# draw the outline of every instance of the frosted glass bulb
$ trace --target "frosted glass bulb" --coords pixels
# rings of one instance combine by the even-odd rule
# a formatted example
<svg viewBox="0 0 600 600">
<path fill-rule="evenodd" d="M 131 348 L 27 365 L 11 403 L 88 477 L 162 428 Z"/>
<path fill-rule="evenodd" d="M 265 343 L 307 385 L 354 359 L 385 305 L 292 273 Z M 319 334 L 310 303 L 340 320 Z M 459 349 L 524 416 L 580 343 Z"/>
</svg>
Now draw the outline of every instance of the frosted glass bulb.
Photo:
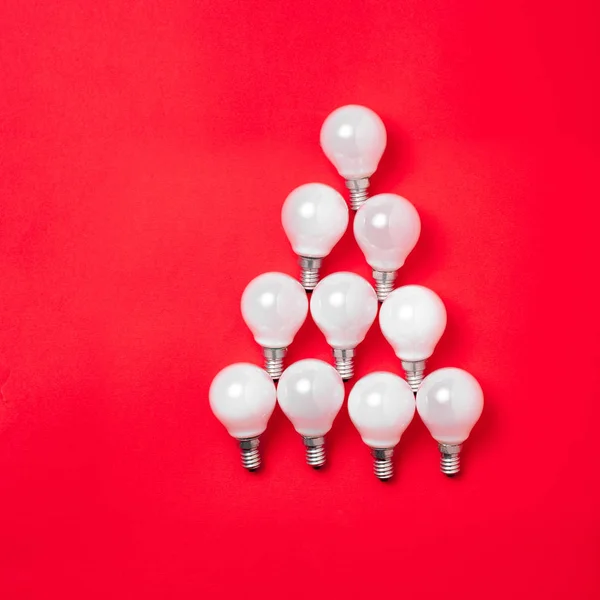
<svg viewBox="0 0 600 600">
<path fill-rule="evenodd" d="M 407 285 L 394 290 L 383 303 L 379 316 L 380 326 L 384 336 L 390 344 L 401 361 L 406 374 L 407 380 L 415 393 L 423 379 L 427 359 L 431 356 L 446 327 L 447 317 L 445 306 L 437 294 L 428 288 L 417 285 Z"/>
<path fill-rule="evenodd" d="M 214 415 L 226 428 L 230 435 L 239 441 L 243 466 L 251 471 L 260 468 L 259 437 L 265 430 L 276 403 L 276 391 L 273 381 L 263 369 L 249 363 L 235 363 L 220 371 L 213 380 L 209 392 L 209 402 Z"/>
<path fill-rule="evenodd" d="M 398 444 L 402 435 L 412 420 L 415 412 L 415 401 L 413 392 L 405 380 L 394 374 L 386 372 L 374 372 L 360 379 L 354 386 L 349 395 L 348 402 L 348 410 L 351 420 L 359 432 L 365 444 L 371 448 L 374 461 L 374 473 L 380 480 L 389 480 L 393 475 L 393 464 L 392 459 L 394 447 Z"/>
<path fill-rule="evenodd" d="M 331 365 L 319 360 L 307 359 L 291 364 L 282 375 L 277 386 L 277 400 L 282 410 L 291 422 L 296 430 L 303 438 L 306 449 L 307 464 L 318 469 L 325 463 L 324 437 L 331 427 L 343 403 L 345 393 L 343 381 L 338 373 Z"/>
<path fill-rule="evenodd" d="M 278 379 L 283 370 L 284 357 L 297 332 L 305 321 L 308 311 L 308 301 L 304 290 L 300 283 L 285 273 L 269 272 L 261 275 L 252 280 L 244 290 L 241 301 L 241 308 L 243 319 L 251 331 L 256 341 L 263 349 L 266 370 L 273 379 Z"/>
<path fill-rule="evenodd" d="M 352 209 L 356 210 L 364 203 L 368 196 L 369 179 L 376 170 L 386 146 L 387 136 L 385 127 L 380 117 L 371 109 L 358 105 L 347 105 L 334 110 L 326 119 L 321 129 L 320 136 L 321 146 L 325 154 L 345 180 L 350 193 L 350 204 Z"/>
<path fill-rule="evenodd" d="M 374 288 L 363 278 L 351 272 L 338 272 L 324 278 L 316 287 L 311 297 L 310 306 L 312 317 L 332 348 L 337 370 L 345 381 L 354 375 L 354 355 L 356 346 L 363 341 L 377 314 L 378 303 Z"/>
<path fill-rule="evenodd" d="M 477 380 L 466 371 L 456 368 L 444 368 L 433 372 L 424 379 L 418 392 L 416 401 L 418 413 L 434 439 L 438 442 L 441 458 L 441 472 L 451 477 L 460 471 L 460 453 L 461 447 L 482 413 L 484 400 L 482 389 Z"/>
<path fill-rule="evenodd" d="M 378 298 L 382 302 L 393 289 L 398 270 L 403 266 L 407 257 L 415 246 L 420 236 L 421 224 L 417 210 L 407 199 L 395 194 L 380 194 L 374 196 L 357 211 L 353 226 L 355 238 L 373 272 Z"/>
<path fill-rule="evenodd" d="M 312 291 L 318 282 L 322 259 L 327 256 L 346 231 L 349 219 L 348 208 L 341 194 L 329 186 L 319 183 L 308 183 L 294 189 L 285 200 L 282 210 L 282 225 L 295 253 L 299 256 L 301 271 L 300 281 L 307 291 Z"/>
</svg>

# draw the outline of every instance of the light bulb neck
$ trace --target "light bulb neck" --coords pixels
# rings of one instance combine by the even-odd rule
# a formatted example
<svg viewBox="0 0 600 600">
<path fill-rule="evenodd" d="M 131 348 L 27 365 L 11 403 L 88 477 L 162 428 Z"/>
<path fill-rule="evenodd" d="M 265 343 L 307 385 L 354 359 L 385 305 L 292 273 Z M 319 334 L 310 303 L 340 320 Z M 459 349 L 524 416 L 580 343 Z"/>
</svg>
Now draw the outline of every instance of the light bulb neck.
<svg viewBox="0 0 600 600">
<path fill-rule="evenodd" d="M 383 302 L 393 290 L 397 276 L 397 271 L 383 271 L 373 270 L 373 277 L 375 281 L 375 289 L 379 302 Z"/>
<path fill-rule="evenodd" d="M 440 453 L 440 464 L 441 472 L 449 477 L 452 477 L 456 475 L 460 472 L 460 453 L 462 448 L 462 444 L 449 444 L 439 443 L 438 446 Z"/>
<path fill-rule="evenodd" d="M 284 361 L 287 351 L 287 347 L 281 348 L 263 348 L 263 352 L 265 365 L 265 369 L 269 375 L 274 380 L 278 380 L 282 375 L 284 368 Z"/>
<path fill-rule="evenodd" d="M 392 478 L 394 473 L 393 460 L 392 461 L 394 449 L 392 448 L 371 448 L 371 453 L 374 460 L 374 473 L 376 477 L 382 481 L 386 481 Z"/>
<path fill-rule="evenodd" d="M 299 256 L 298 261 L 301 270 L 300 275 L 300 282 L 307 292 L 311 292 L 316 286 L 319 281 L 319 273 L 323 258 Z"/>
<path fill-rule="evenodd" d="M 401 363 L 405 373 L 406 379 L 412 391 L 416 394 L 423 380 L 426 367 L 426 360 L 412 361 L 408 361 L 402 360 Z"/>
<path fill-rule="evenodd" d="M 368 177 L 363 178 L 346 180 L 345 183 L 349 191 L 350 201 L 350 208 L 356 211 L 364 204 L 368 197 L 368 189 L 370 185 L 370 181 Z"/>
<path fill-rule="evenodd" d="M 335 367 L 343 380 L 346 381 L 350 379 L 354 376 L 354 364 L 355 348 L 349 348 L 345 349 L 337 348 L 333 348 L 333 355 L 335 363 Z"/>
<path fill-rule="evenodd" d="M 325 440 L 324 436 L 318 436 L 314 437 L 304 436 L 303 441 L 306 448 L 306 460 L 308 465 L 316 469 L 320 468 L 325 464 L 326 460 L 325 448 L 324 446 Z"/>
<path fill-rule="evenodd" d="M 261 459 L 259 449 L 259 436 L 252 438 L 246 438 L 238 440 L 241 454 L 242 466 L 249 471 L 254 471 L 260 468 L 261 464 Z"/>
</svg>

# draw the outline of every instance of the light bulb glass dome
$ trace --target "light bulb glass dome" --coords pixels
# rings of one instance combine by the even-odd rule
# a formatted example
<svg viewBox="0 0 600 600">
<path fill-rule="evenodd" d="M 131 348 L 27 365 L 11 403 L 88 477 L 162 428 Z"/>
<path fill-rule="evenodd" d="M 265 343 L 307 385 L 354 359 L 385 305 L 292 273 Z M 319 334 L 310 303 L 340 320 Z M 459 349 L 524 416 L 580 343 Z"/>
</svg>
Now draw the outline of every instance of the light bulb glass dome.
<svg viewBox="0 0 600 600">
<path fill-rule="evenodd" d="M 276 390 L 273 382 L 267 373 L 256 365 L 245 363 L 236 363 L 225 368 L 218 373 L 211 384 L 209 392 L 209 400 L 212 411 L 217 418 L 234 438 L 241 439 L 256 437 L 263 433 L 276 404 Z"/>
<path fill-rule="evenodd" d="M 252 280 L 244 290 L 241 301 L 241 309 L 244 320 L 254 336 L 257 343 L 265 348 L 284 348 L 291 344 L 297 332 L 305 321 L 308 310 L 308 302 L 305 290 L 298 281 L 286 274 L 274 272 L 269 272 L 261 275 Z"/>
<path fill-rule="evenodd" d="M 397 375 L 386 372 L 374 372 L 360 379 L 354 386 L 349 395 L 348 402 L 348 409 L 351 420 L 359 432 L 365 444 L 373 448 L 392 448 L 398 444 L 402 435 L 412 420 L 415 412 L 415 402 L 414 395 L 406 381 Z"/>
<path fill-rule="evenodd" d="M 431 356 L 446 327 L 447 317 L 445 306 L 437 294 L 426 287 L 415 285 L 399 287 L 391 293 L 383 303 L 380 312 L 379 319 L 382 332 L 384 336 L 391 345 L 399 359 L 406 361 L 416 361 L 425 360 Z"/>
<path fill-rule="evenodd" d="M 349 217 L 347 204 L 341 194 L 329 186 L 319 183 L 310 183 L 301 186 L 292 191 L 285 200 L 282 210 L 282 225 L 295 253 L 301 257 L 322 258 L 328 255 L 347 229 Z"/>
<path fill-rule="evenodd" d="M 418 391 L 416 401 L 418 413 L 434 439 L 439 443 L 446 444 L 461 444 L 468 438 L 473 427 L 479 419 L 483 409 L 484 398 L 482 388 L 474 377 L 466 371 L 456 368 L 444 368 L 433 372 L 424 379 Z"/>
<path fill-rule="evenodd" d="M 282 410 L 291 422 L 298 433 L 303 436 L 310 437 L 324 436 L 330 429 L 343 403 L 345 392 L 343 381 L 335 369 L 330 365 L 322 361 L 313 359 L 307 359 L 294 363 L 285 370 L 280 379 L 277 388 L 277 399 Z"/>
<path fill-rule="evenodd" d="M 333 348 L 347 349 L 354 348 L 363 341 L 377 314 L 378 304 L 376 293 L 371 285 L 363 278 L 353 273 L 347 272 L 338 272 L 325 277 L 316 287 L 312 294 L 310 305 L 311 313 L 315 322 Z"/>
<path fill-rule="evenodd" d="M 347 105 L 334 110 L 324 121 L 320 134 L 320 143 L 325 154 L 336 168 L 341 176 L 348 180 L 358 179 L 370 177 L 376 170 L 386 146 L 387 136 L 385 127 L 379 116 L 371 109 L 358 105 Z"/>
<path fill-rule="evenodd" d="M 407 199 L 395 194 L 379 194 L 372 197 L 360 207 L 356 214 L 353 226 L 355 238 L 365 257 L 368 264 L 374 269 L 380 271 L 395 271 L 402 267 L 407 257 L 415 246 L 420 236 L 421 224 L 417 210 Z"/>
</svg>

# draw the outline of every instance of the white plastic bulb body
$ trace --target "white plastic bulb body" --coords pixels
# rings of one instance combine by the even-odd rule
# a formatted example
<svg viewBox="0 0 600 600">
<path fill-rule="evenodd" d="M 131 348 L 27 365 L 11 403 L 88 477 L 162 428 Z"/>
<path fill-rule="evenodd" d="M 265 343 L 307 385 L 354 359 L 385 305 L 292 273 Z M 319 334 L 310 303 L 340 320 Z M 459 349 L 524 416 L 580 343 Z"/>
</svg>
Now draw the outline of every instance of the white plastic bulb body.
<svg viewBox="0 0 600 600">
<path fill-rule="evenodd" d="M 340 175 L 348 180 L 367 178 L 373 175 L 377 168 L 386 146 L 387 140 L 386 130 L 382 120 L 375 112 L 368 108 L 360 105 L 346 105 L 336 109 L 327 117 L 322 126 L 320 134 L 320 143 L 325 154 L 335 167 Z"/>
<path fill-rule="evenodd" d="M 393 475 L 393 466 L 392 457 L 394 448 L 399 442 L 402 435 L 414 417 L 415 409 L 415 400 L 413 392 L 405 380 L 395 374 L 387 372 L 374 372 L 360 379 L 354 386 L 349 395 L 348 402 L 348 410 L 351 420 L 360 434 L 365 444 L 371 448 L 374 459 L 374 473 L 381 480 L 390 479 Z"/>
<path fill-rule="evenodd" d="M 298 281 L 286 274 L 275 272 L 269 272 L 258 276 L 249 283 L 242 294 L 241 305 L 242 316 L 257 342 L 264 350 L 266 370 L 273 379 L 278 379 L 283 369 L 283 362 L 287 348 L 304 322 L 308 312 L 308 301 L 305 290 Z"/>
<path fill-rule="evenodd" d="M 444 474 L 451 476 L 460 472 L 460 452 L 462 444 L 468 439 L 472 429 L 481 416 L 484 403 L 483 391 L 479 383 L 470 373 L 458 368 L 443 368 L 433 372 L 424 379 L 418 391 L 416 402 L 418 413 L 434 439 L 438 442 L 441 455 L 441 469 Z"/>
<path fill-rule="evenodd" d="M 354 373 L 354 349 L 363 341 L 377 314 L 378 304 L 374 288 L 363 278 L 351 272 L 338 272 L 325 277 L 316 287 L 311 297 L 310 308 L 313 319 L 326 338 L 333 351 L 336 367 L 344 380 L 350 379 Z"/>
<path fill-rule="evenodd" d="M 406 259 L 417 243 L 421 230 L 421 223 L 419 215 L 413 204 L 401 196 L 394 194 L 379 194 L 370 198 L 358 211 L 354 220 L 353 229 L 355 238 L 364 255 L 367 262 L 372 268 L 379 300 L 383 301 L 393 289 L 398 270 L 404 265 Z"/>
<path fill-rule="evenodd" d="M 239 441 L 242 455 L 242 463 L 245 468 L 255 471 L 260 465 L 260 455 L 258 449 L 258 438 L 265 430 L 276 403 L 276 391 L 273 381 L 264 370 L 255 365 L 244 363 L 237 363 L 228 366 L 219 372 L 212 381 L 209 392 L 209 402 L 214 415 L 225 427 L 231 436 Z"/>
<path fill-rule="evenodd" d="M 433 353 L 435 348 L 446 328 L 447 316 L 444 304 L 437 294 L 428 288 L 417 285 L 409 285 L 398 288 L 392 292 L 383 303 L 379 315 L 380 326 L 383 334 L 402 363 L 409 384 L 415 393 L 422 381 L 427 360 Z"/>
<path fill-rule="evenodd" d="M 340 410 L 343 403 L 345 392 L 343 381 L 338 373 L 331 365 L 319 360 L 308 359 L 299 361 L 291 365 L 283 372 L 277 387 L 277 400 L 282 410 L 297 431 L 303 438 L 306 448 L 307 464 L 318 469 L 325 464 L 324 436 L 330 431 L 334 420 Z"/>
<path fill-rule="evenodd" d="M 368 195 L 369 179 L 377 169 L 387 143 L 387 133 L 383 122 L 379 116 L 369 108 L 358 105 L 346 105 L 335 110 L 327 117 L 322 126 L 320 134 L 320 142 L 324 153 L 345 180 L 350 193 L 350 204 L 355 211 L 364 203 Z"/>
<path fill-rule="evenodd" d="M 281 217 L 284 230 L 294 251 L 299 257 L 301 272 L 300 282 L 307 291 L 312 291 L 318 282 L 322 259 L 328 255 L 346 231 L 349 219 L 348 207 L 341 194 L 329 186 L 319 183 L 310 183 L 299 186 L 290 193 L 283 204 Z"/>
<path fill-rule="evenodd" d="M 414 417 L 415 409 L 415 397 L 406 381 L 393 373 L 385 372 L 373 372 L 358 380 L 349 394 L 348 405 L 348 410 L 351 420 L 360 434 L 364 443 L 372 448 L 394 448 L 399 442 L 402 435 Z"/>
<path fill-rule="evenodd" d="M 301 256 L 316 258 L 326 257 L 341 238 L 346 230 L 349 219 L 349 212 L 346 204 L 341 194 L 331 187 L 320 183 L 308 183 L 298 187 L 289 194 L 282 207 L 282 225 L 295 253 Z"/>
</svg>

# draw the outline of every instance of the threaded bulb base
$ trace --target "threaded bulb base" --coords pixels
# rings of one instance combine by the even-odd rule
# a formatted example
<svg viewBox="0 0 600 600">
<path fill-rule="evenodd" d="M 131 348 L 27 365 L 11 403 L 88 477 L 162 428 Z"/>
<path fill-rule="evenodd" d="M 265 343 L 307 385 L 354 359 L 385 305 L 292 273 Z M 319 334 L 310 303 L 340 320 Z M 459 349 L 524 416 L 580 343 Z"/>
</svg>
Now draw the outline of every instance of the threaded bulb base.
<svg viewBox="0 0 600 600">
<path fill-rule="evenodd" d="M 406 372 L 406 377 L 407 381 L 412 391 L 416 394 L 423 380 L 424 376 L 424 371 L 416 371 L 414 372 Z"/>
<path fill-rule="evenodd" d="M 242 466 L 249 471 L 254 471 L 260 468 L 261 464 L 261 458 L 259 448 L 259 437 L 254 438 L 244 439 L 239 440 L 241 456 Z"/>
<path fill-rule="evenodd" d="M 440 456 L 440 468 L 442 473 L 449 477 L 452 477 L 460 473 L 460 458 L 461 444 L 439 444 Z"/>
<path fill-rule="evenodd" d="M 312 292 L 318 283 L 320 278 L 320 269 L 322 262 L 322 258 L 313 258 L 300 256 L 298 261 L 300 266 L 300 282 L 301 284 L 307 292 Z"/>
<path fill-rule="evenodd" d="M 405 372 L 406 380 L 414 394 L 416 394 L 424 378 L 424 374 L 426 365 L 426 361 L 402 361 L 402 366 Z"/>
<path fill-rule="evenodd" d="M 326 456 L 324 444 L 324 437 L 304 437 L 303 439 L 306 449 L 306 461 L 308 465 L 315 469 L 321 468 L 326 463 Z"/>
<path fill-rule="evenodd" d="M 268 348 L 263 348 L 265 369 L 269 375 L 274 380 L 278 380 L 282 375 L 284 368 L 284 360 L 287 352 L 287 348 L 280 348 L 276 349 Z"/>
<path fill-rule="evenodd" d="M 392 458 L 393 456 L 393 449 L 390 448 L 386 449 L 376 449 L 372 449 L 372 454 L 374 461 L 374 473 L 377 478 L 382 481 L 388 481 L 394 476 L 394 467 Z"/>
<path fill-rule="evenodd" d="M 319 281 L 319 271 L 316 269 L 302 269 L 300 276 L 300 282 L 301 284 L 307 292 L 314 290 L 314 289 Z"/>
<path fill-rule="evenodd" d="M 335 367 L 343 380 L 346 381 L 350 379 L 354 376 L 354 358 L 355 354 L 354 349 L 343 349 L 333 348 L 333 355 L 335 363 Z"/>
<path fill-rule="evenodd" d="M 355 211 L 359 209 L 365 202 L 368 198 L 368 190 L 370 183 L 369 178 L 361 178 L 363 179 L 350 180 L 346 180 L 346 186 L 349 191 L 349 200 L 350 208 Z"/>
<path fill-rule="evenodd" d="M 375 289 L 379 302 L 383 302 L 389 295 L 393 291 L 397 275 L 396 271 L 387 272 L 374 270 L 373 273 L 373 277 L 375 281 Z"/>
</svg>

